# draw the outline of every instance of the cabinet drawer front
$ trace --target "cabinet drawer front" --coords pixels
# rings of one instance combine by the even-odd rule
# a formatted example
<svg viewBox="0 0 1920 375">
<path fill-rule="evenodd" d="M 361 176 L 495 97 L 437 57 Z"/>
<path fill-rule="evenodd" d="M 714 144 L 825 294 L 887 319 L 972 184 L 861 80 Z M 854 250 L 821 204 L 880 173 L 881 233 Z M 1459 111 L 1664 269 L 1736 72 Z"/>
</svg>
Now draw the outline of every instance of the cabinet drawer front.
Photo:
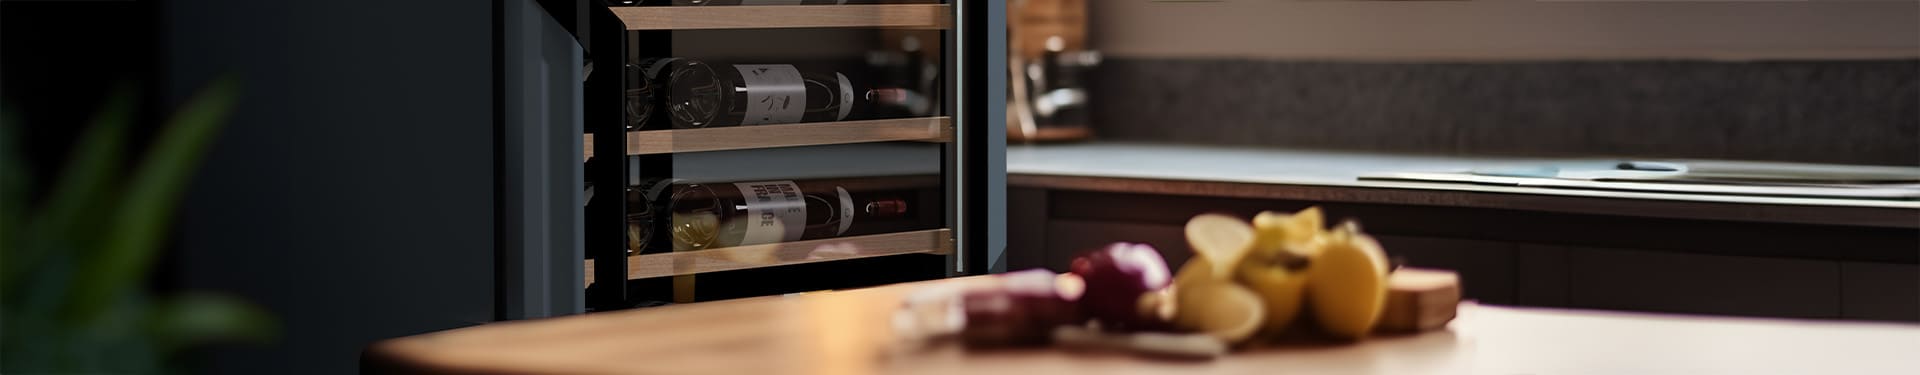
<svg viewBox="0 0 1920 375">
<path fill-rule="evenodd" d="M 1839 268 L 1837 262 L 1688 254 L 1602 249 L 1568 249 L 1567 254 L 1569 304 L 1576 307 L 1694 313 L 1815 318 L 1839 317 Z"/>
<path fill-rule="evenodd" d="M 1151 245 L 1157 249 L 1166 260 L 1169 266 L 1176 269 L 1193 255 L 1185 240 L 1183 226 L 1068 220 L 1057 220 L 1047 223 L 1046 248 L 1046 267 L 1056 271 L 1066 271 L 1074 257 L 1082 252 L 1100 247 L 1116 241 L 1143 243 Z"/>
<path fill-rule="evenodd" d="M 1841 312 L 1843 317 L 1853 319 L 1920 321 L 1920 266 L 1908 264 L 1897 264 L 1854 262 L 1841 262 Z"/>
<path fill-rule="evenodd" d="M 1512 244 L 1499 242 L 1457 239 L 1376 235 L 1386 253 L 1391 257 L 1398 257 L 1405 261 L 1406 266 L 1453 270 L 1459 272 L 1461 278 L 1463 297 L 1489 303 L 1506 304 L 1515 303 L 1515 261 Z"/>
</svg>

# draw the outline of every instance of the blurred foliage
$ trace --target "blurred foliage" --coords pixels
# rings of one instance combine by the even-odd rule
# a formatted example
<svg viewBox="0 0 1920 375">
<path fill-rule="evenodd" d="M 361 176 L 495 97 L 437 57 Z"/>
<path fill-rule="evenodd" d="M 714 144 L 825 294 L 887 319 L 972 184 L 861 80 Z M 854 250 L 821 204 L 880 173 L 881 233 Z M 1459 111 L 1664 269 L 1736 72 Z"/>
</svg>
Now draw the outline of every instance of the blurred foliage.
<svg viewBox="0 0 1920 375">
<path fill-rule="evenodd" d="M 238 87 L 232 78 L 215 81 L 194 95 L 169 119 L 140 158 L 127 158 L 127 136 L 136 105 L 135 89 L 117 89 L 80 134 L 65 165 L 51 184 L 37 185 L 18 152 L 19 127 L 11 109 L 0 107 L 0 373 L 166 373 L 184 370 L 175 364 L 183 351 L 208 343 L 271 339 L 277 325 L 263 309 L 228 296 L 199 293 L 160 296 L 146 284 L 189 179 L 235 105 Z M 47 187 L 39 202 L 30 201 L 36 187 Z"/>
</svg>

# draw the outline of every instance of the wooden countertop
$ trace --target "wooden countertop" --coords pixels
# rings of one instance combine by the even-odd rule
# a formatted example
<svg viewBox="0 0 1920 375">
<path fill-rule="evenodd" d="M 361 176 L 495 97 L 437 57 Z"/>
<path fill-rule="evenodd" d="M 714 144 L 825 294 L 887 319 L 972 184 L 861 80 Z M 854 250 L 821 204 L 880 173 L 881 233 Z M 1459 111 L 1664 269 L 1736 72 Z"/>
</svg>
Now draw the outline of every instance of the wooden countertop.
<svg viewBox="0 0 1920 375">
<path fill-rule="evenodd" d="M 1165 361 L 1115 354 L 1043 349 L 979 352 L 942 344 L 913 350 L 896 342 L 889 322 L 902 297 L 916 288 L 978 286 L 995 280 L 975 277 L 842 291 L 715 302 L 486 325 L 389 340 L 374 344 L 362 359 L 367 373 L 608 374 L 661 373 L 712 374 L 1194 374 L 1659 374 L 1920 374 L 1920 325 L 1690 316 L 1506 307 L 1466 304 L 1448 329 L 1419 335 L 1375 338 L 1356 345 L 1246 349 L 1212 362 Z"/>
<path fill-rule="evenodd" d="M 1610 191 L 1369 180 L 1358 179 L 1363 174 L 1394 171 L 1437 171 L 1470 169 L 1477 166 L 1552 163 L 1599 159 L 1464 157 L 1301 150 L 1259 149 L 1127 143 L 1092 143 L 1071 145 L 1009 146 L 1007 160 L 1009 186 L 1068 190 L 1219 197 L 1486 208 L 1645 217 L 1905 228 L 1920 228 L 1920 201 L 1777 197 Z"/>
</svg>

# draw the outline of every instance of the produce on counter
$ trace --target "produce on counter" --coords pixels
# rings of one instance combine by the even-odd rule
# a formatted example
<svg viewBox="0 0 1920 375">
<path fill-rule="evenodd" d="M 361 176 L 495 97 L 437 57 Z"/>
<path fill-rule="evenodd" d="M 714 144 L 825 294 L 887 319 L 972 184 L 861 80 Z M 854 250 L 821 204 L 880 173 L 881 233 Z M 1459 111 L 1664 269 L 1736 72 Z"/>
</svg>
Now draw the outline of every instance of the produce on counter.
<svg viewBox="0 0 1920 375">
<path fill-rule="evenodd" d="M 1253 225 L 1257 231 L 1256 240 L 1256 247 L 1259 252 L 1271 253 L 1285 247 L 1303 248 L 1314 239 L 1318 238 L 1324 227 L 1324 219 L 1321 209 L 1316 206 L 1291 214 L 1274 211 L 1264 211 L 1254 216 Z"/>
<path fill-rule="evenodd" d="M 1023 271 L 1001 274 L 1002 284 L 997 288 L 968 291 L 961 296 L 960 303 L 964 316 L 963 328 L 960 332 L 962 341 L 972 346 L 1018 346 L 1047 344 L 1053 327 L 1082 324 L 1086 320 L 1079 307 L 1079 300 L 1084 291 L 1084 284 L 1076 274 L 1058 274 L 1042 269 Z"/>
<path fill-rule="evenodd" d="M 1108 333 L 1082 326 L 1063 326 L 1055 329 L 1052 336 L 1056 342 L 1065 347 L 1080 349 L 1120 350 L 1161 357 L 1192 359 L 1210 359 L 1226 354 L 1228 348 L 1226 344 L 1206 334 L 1192 334 L 1149 332 L 1121 333 Z"/>
<path fill-rule="evenodd" d="M 1457 315 L 1457 306 L 1463 296 L 1458 275 L 1451 271 L 1402 267 L 1396 269 L 1390 274 L 1388 282 L 1389 288 L 1386 307 L 1376 328 L 1376 332 L 1413 333 L 1441 329 Z"/>
<path fill-rule="evenodd" d="M 1228 343 L 1240 343 L 1252 337 L 1262 326 L 1266 314 L 1264 304 L 1259 296 L 1244 286 L 1228 281 L 1220 280 L 1181 284 L 1174 294 L 1178 302 L 1174 322 L 1180 327 L 1204 333 Z"/>
<path fill-rule="evenodd" d="M 1172 292 L 1180 302 L 1173 315 L 1177 327 L 1212 333 L 1231 343 L 1247 339 L 1234 329 L 1241 328 L 1242 321 L 1217 322 L 1239 318 L 1222 310 L 1243 313 L 1249 310 L 1235 305 L 1245 294 L 1222 291 L 1221 283 L 1235 284 L 1257 296 L 1261 304 L 1262 320 L 1256 325 L 1272 336 L 1292 327 L 1304 308 L 1313 312 L 1313 325 L 1334 338 L 1355 339 L 1365 336 L 1378 323 L 1386 300 L 1388 265 L 1379 245 L 1350 221 L 1331 231 L 1323 229 L 1324 218 L 1317 206 L 1292 214 L 1268 211 L 1257 215 L 1252 226 L 1229 216 L 1203 213 L 1189 221 L 1186 231 L 1196 256 L 1182 267 Z M 1202 293 L 1208 297 L 1184 296 L 1190 293 Z"/>
<path fill-rule="evenodd" d="M 1341 340 L 1357 340 L 1375 331 L 1416 332 L 1443 328 L 1454 316 L 1460 296 L 1458 276 L 1449 271 L 1408 269 L 1394 272 L 1379 244 L 1350 220 L 1327 230 L 1323 214 L 1316 206 L 1296 213 L 1262 212 L 1250 223 L 1228 215 L 1204 214 L 1192 218 L 1184 229 L 1195 255 L 1173 275 L 1161 255 L 1150 245 L 1120 242 L 1084 253 L 1071 263 L 1071 273 L 1057 274 L 1041 269 L 1002 274 L 993 288 L 973 289 L 951 298 L 965 318 L 957 334 L 970 346 L 1014 346 L 1053 343 L 1075 347 L 1124 349 L 1143 354 L 1208 359 L 1231 347 L 1262 337 L 1278 337 L 1297 329 Z"/>
<path fill-rule="evenodd" d="M 1184 230 L 1190 246 L 1194 253 L 1196 259 L 1206 259 L 1200 264 L 1211 267 L 1208 277 L 1225 279 L 1233 275 L 1234 266 L 1252 249 L 1255 242 L 1255 230 L 1243 220 L 1230 216 L 1219 214 L 1201 214 L 1190 219 Z"/>
<path fill-rule="evenodd" d="M 1075 259 L 1070 266 L 1071 272 L 1085 280 L 1087 290 L 1080 300 L 1081 309 L 1105 330 L 1119 332 L 1139 330 L 1154 330 L 1164 328 L 1168 322 L 1150 314 L 1143 314 L 1140 307 L 1143 296 L 1167 287 L 1171 281 L 1171 274 L 1165 261 L 1153 247 L 1143 244 L 1121 242 L 1088 252 Z"/>
<path fill-rule="evenodd" d="M 1265 304 L 1266 312 L 1265 331 L 1276 334 L 1290 326 L 1297 317 L 1303 306 L 1309 260 L 1320 249 L 1315 242 L 1319 237 L 1322 215 L 1316 206 L 1291 215 L 1269 211 L 1260 213 L 1253 222 L 1257 233 L 1255 248 L 1246 255 L 1236 268 L 1236 279 L 1259 294 Z"/>
<path fill-rule="evenodd" d="M 1385 304 L 1387 291 L 1388 262 L 1378 243 L 1370 237 L 1360 233 L 1357 225 L 1348 223 L 1321 237 L 1319 249 L 1308 267 L 1307 298 L 1319 325 L 1324 332 L 1337 337 L 1353 339 L 1365 336 L 1379 320 Z"/>
</svg>

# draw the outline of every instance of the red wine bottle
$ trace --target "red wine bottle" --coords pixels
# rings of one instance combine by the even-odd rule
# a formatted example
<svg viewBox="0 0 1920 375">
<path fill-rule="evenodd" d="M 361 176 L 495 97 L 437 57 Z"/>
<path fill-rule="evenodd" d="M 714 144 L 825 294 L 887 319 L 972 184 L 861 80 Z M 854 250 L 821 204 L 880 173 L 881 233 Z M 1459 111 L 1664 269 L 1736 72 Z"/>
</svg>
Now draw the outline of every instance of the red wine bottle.
<svg viewBox="0 0 1920 375">
<path fill-rule="evenodd" d="M 745 125 L 762 125 L 845 120 L 852 114 L 858 102 L 869 100 L 868 90 L 856 84 L 840 73 L 806 69 L 787 64 L 724 64 L 684 58 L 654 58 L 641 60 L 636 67 L 641 77 L 648 77 L 654 99 L 653 111 L 665 110 L 674 128 L 688 129 Z"/>
</svg>

